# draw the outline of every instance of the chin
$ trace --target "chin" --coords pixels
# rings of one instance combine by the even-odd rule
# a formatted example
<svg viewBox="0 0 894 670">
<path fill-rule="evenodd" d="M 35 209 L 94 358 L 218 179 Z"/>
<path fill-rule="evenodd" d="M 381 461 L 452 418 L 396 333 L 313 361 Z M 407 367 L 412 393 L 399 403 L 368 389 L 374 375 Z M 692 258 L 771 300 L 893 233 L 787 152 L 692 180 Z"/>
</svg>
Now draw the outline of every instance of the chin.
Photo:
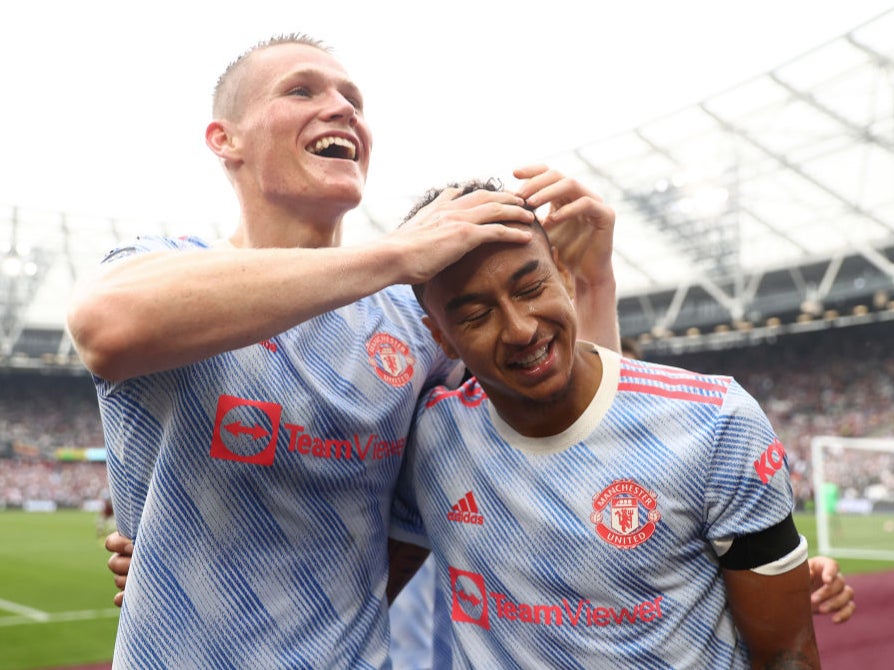
<svg viewBox="0 0 894 670">
<path fill-rule="evenodd" d="M 327 198 L 340 201 L 351 205 L 352 208 L 359 205 L 362 198 L 365 182 L 359 179 L 334 178 L 336 179 L 324 179 L 321 192 L 325 193 Z"/>
</svg>

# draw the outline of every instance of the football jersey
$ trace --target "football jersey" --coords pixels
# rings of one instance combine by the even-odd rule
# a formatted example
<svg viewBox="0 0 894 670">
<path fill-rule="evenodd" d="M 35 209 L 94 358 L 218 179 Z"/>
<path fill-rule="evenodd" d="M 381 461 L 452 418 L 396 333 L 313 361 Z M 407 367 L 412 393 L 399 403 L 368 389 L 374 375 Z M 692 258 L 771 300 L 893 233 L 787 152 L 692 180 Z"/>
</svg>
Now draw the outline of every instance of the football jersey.
<svg viewBox="0 0 894 670">
<path fill-rule="evenodd" d="M 599 390 L 582 416 L 562 433 L 548 438 L 523 437 L 501 419 L 474 378 L 456 390 L 435 389 L 419 407 L 395 501 L 391 533 L 395 538 L 430 547 L 438 565 L 438 585 L 446 596 L 453 636 L 453 663 L 456 668 L 747 668 L 747 653 L 731 619 L 714 544 L 776 525 L 792 512 L 793 502 L 784 450 L 755 400 L 730 377 L 702 375 L 676 368 L 625 359 L 597 347 L 604 370 Z"/>
<path fill-rule="evenodd" d="M 390 633 L 390 653 L 393 670 L 431 670 L 432 662 L 434 632 L 433 628 L 435 599 L 435 567 L 433 559 L 429 558 L 403 588 L 389 608 Z"/>
<path fill-rule="evenodd" d="M 420 319 L 421 311 L 408 287 L 392 287 L 349 305 L 323 314 L 263 342 L 179 368 L 117 383 L 96 380 L 107 450 L 111 492 L 120 532 L 135 539 L 135 549 L 117 636 L 114 661 L 117 668 L 389 668 L 385 546 L 391 498 L 417 398 L 433 383 L 442 383 L 454 364 L 442 356 Z M 141 238 L 134 247 L 110 256 L 164 249 L 205 249 L 208 245 L 198 239 Z"/>
</svg>

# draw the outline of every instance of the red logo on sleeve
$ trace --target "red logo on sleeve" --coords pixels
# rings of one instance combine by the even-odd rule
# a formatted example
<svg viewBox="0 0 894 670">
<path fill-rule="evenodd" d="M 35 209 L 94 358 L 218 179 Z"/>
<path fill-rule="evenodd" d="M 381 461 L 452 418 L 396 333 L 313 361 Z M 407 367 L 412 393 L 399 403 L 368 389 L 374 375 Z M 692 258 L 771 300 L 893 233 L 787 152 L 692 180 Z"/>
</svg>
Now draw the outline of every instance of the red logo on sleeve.
<svg viewBox="0 0 894 670">
<path fill-rule="evenodd" d="M 756 472 L 764 484 L 768 484 L 773 475 L 781 469 L 784 464 L 785 450 L 778 438 L 773 441 L 761 455 L 753 464 Z"/>
</svg>

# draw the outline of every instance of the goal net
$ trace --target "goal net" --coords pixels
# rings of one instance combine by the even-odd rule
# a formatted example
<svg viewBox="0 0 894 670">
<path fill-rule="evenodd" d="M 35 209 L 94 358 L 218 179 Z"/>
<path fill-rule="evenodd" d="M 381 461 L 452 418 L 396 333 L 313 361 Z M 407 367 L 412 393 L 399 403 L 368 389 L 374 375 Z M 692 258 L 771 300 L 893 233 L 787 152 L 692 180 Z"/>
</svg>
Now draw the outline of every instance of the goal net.
<svg viewBox="0 0 894 670">
<path fill-rule="evenodd" d="M 816 436 L 811 442 L 818 548 L 819 553 L 837 557 L 894 560 L 894 438 L 875 439 L 869 438 L 847 438 L 831 436 Z"/>
</svg>

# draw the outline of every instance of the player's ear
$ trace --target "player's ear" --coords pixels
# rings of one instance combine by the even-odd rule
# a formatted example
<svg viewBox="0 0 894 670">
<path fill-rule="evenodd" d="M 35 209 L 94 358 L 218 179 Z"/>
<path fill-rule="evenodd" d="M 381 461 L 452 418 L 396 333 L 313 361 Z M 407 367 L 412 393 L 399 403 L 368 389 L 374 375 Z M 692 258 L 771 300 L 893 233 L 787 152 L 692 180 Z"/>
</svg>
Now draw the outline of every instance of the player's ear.
<svg viewBox="0 0 894 670">
<path fill-rule="evenodd" d="M 428 315 L 424 315 L 422 318 L 423 323 L 430 331 L 434 339 L 438 344 L 444 353 L 451 359 L 459 359 L 459 355 L 456 351 L 444 337 L 443 333 L 434 320 Z"/>
<path fill-rule="evenodd" d="M 575 283 L 574 278 L 568 268 L 561 260 L 559 252 L 557 247 L 553 246 L 551 248 L 552 255 L 563 284 L 571 299 L 573 300 L 575 296 Z"/>
<path fill-rule="evenodd" d="M 214 120 L 207 125 L 205 136 L 207 146 L 220 158 L 228 164 L 241 161 L 241 147 L 237 136 L 227 121 L 219 120 Z"/>
</svg>

